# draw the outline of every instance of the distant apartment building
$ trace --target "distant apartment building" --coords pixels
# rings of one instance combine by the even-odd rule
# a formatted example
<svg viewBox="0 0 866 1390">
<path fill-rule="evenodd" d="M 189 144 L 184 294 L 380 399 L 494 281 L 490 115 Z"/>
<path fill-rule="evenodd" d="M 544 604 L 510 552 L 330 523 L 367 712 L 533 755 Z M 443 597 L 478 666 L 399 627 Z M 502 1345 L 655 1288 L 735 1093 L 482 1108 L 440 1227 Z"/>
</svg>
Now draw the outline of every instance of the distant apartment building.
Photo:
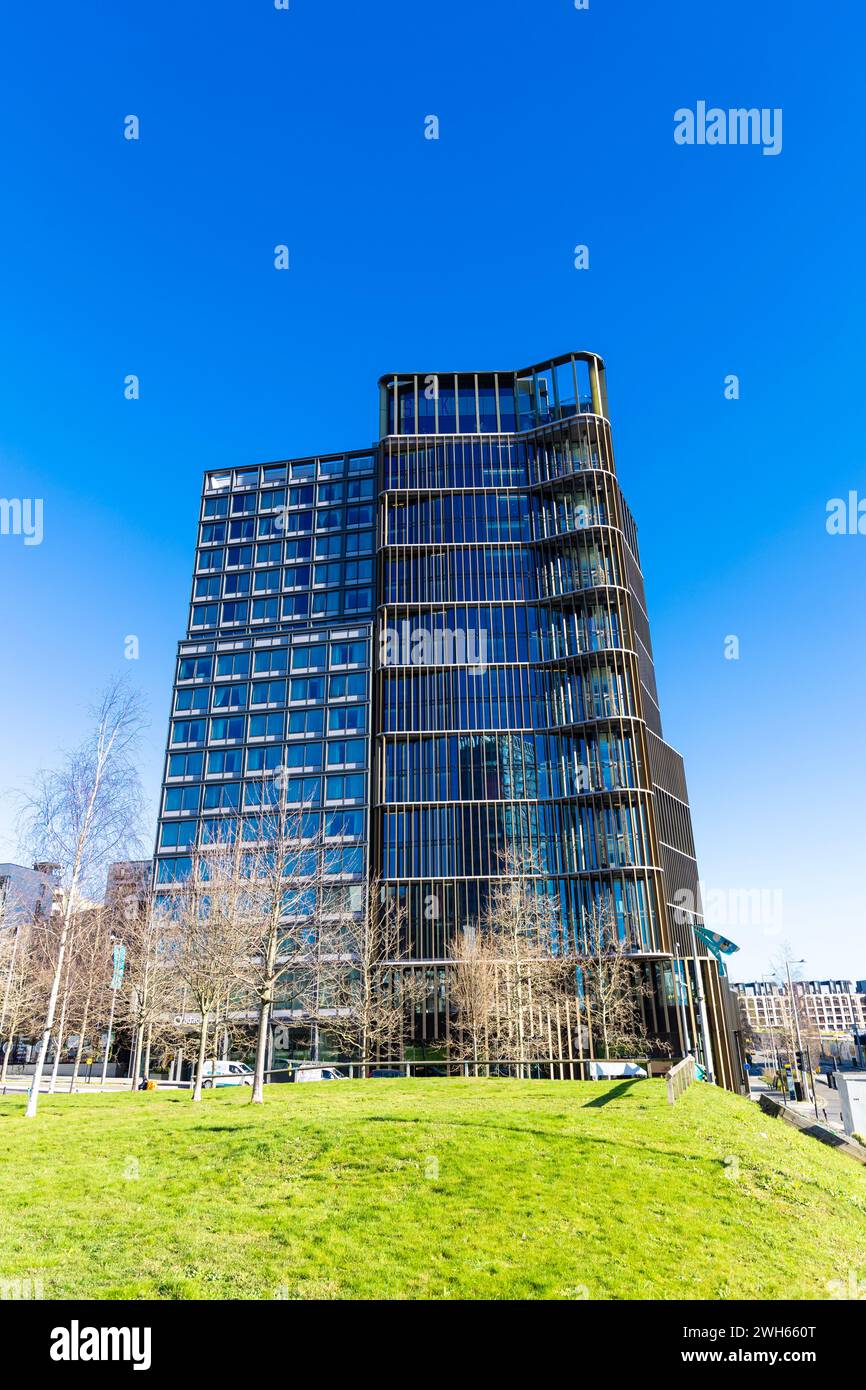
<svg viewBox="0 0 866 1390">
<path fill-rule="evenodd" d="M 814 1025 L 822 1034 L 866 1032 L 866 980 L 836 980 L 793 981 L 793 989 L 800 1017 Z M 772 981 L 753 981 L 733 984 L 733 988 L 743 1002 L 749 1024 L 757 1033 L 785 1027 L 788 1022 L 788 986 Z"/>
<path fill-rule="evenodd" d="M 105 897 L 105 906 L 110 914 L 128 918 L 137 916 L 147 899 L 153 876 L 153 864 L 151 860 L 141 861 L 118 861 L 109 866 L 107 877 Z"/>
<path fill-rule="evenodd" d="M 12 863 L 0 863 L 0 912 L 8 911 L 10 920 L 16 919 L 34 921 L 50 915 L 56 904 L 60 903 L 61 889 L 58 877 L 59 865 L 37 862 L 32 868 Z"/>
</svg>

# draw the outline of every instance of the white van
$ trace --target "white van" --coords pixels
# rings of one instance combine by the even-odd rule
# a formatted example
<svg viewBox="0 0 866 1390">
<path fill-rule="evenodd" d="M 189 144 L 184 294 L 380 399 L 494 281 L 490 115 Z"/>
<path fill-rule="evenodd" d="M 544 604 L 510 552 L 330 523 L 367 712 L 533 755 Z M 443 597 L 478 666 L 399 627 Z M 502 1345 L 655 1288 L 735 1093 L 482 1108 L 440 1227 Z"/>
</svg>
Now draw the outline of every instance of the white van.
<svg viewBox="0 0 866 1390">
<path fill-rule="evenodd" d="M 205 1061 L 203 1068 L 203 1088 L 243 1085 L 253 1086 L 254 1076 L 253 1070 L 247 1064 L 236 1061 L 220 1061 Z"/>
<path fill-rule="evenodd" d="M 291 1079 L 296 1083 L 303 1082 L 341 1080 L 347 1079 L 345 1075 L 333 1066 L 311 1064 L 302 1064 L 293 1071 Z"/>
</svg>

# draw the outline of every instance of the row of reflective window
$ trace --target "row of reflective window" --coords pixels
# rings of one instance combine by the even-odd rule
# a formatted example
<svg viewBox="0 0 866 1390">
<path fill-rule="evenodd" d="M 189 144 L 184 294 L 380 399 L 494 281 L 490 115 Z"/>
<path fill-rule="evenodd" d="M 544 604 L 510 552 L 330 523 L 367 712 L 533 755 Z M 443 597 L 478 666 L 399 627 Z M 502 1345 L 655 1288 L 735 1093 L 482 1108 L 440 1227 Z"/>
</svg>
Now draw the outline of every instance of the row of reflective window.
<svg viewBox="0 0 866 1390">
<path fill-rule="evenodd" d="M 311 535 L 315 529 L 318 534 L 372 526 L 374 517 L 372 504 L 365 504 L 357 507 L 339 508 L 327 508 L 314 512 L 310 510 L 286 511 L 271 515 L 216 522 L 202 522 L 200 529 L 200 545 L 219 545 L 262 540 L 277 540 L 293 535 Z"/>
<path fill-rule="evenodd" d="M 300 506 L 323 508 L 346 502 L 352 503 L 371 502 L 375 494 L 375 480 L 371 477 L 321 483 L 263 490 L 259 493 L 247 492 L 215 496 L 206 495 L 202 505 L 202 520 L 225 520 L 229 518 L 252 516 L 259 512 L 265 512 Z"/>
<path fill-rule="evenodd" d="M 453 667 L 432 671 L 386 671 L 382 689 L 382 732 L 470 730 L 538 729 L 634 714 L 636 709 L 632 679 L 629 670 L 604 663 L 593 670 L 569 669 L 541 669 L 524 666 L 489 666 L 476 673 L 465 667 Z"/>
<path fill-rule="evenodd" d="M 213 676 L 243 678 L 253 675 L 304 672 L 323 672 L 329 669 L 333 671 L 367 666 L 369 658 L 369 649 L 366 641 L 331 641 L 330 645 L 326 642 L 301 643 L 262 647 L 252 651 L 217 653 L 215 666 L 211 655 L 183 656 L 179 660 L 177 678 L 178 682 L 197 681 L 210 681 Z"/>
<path fill-rule="evenodd" d="M 500 873 L 502 863 L 498 853 L 504 843 L 517 843 L 543 873 L 570 874 L 646 865 L 652 862 L 645 807 L 641 805 L 597 807 L 557 803 L 529 805 L 519 839 L 512 841 L 514 818 L 512 808 L 505 803 L 497 805 L 455 805 L 386 812 L 383 817 L 383 868 L 387 878 L 468 877 Z"/>
<path fill-rule="evenodd" d="M 375 456 L 371 454 L 361 454 L 357 456 L 341 455 L 253 466 L 225 472 L 216 471 L 207 474 L 205 480 L 205 494 L 252 489 L 262 486 L 266 488 L 289 482 L 340 477 L 347 473 L 351 476 L 372 472 L 375 467 Z"/>
<path fill-rule="evenodd" d="M 627 727 L 624 732 L 605 731 L 592 735 L 541 733 L 498 733 L 426 736 L 402 739 L 387 736 L 382 744 L 383 801 L 387 802 L 477 801 L 576 797 L 589 793 L 637 788 L 640 784 L 640 767 L 634 735 Z"/>
<path fill-rule="evenodd" d="M 568 476 L 584 471 L 610 467 L 606 437 L 600 433 L 600 421 L 586 422 L 563 432 L 563 437 L 537 440 L 460 438 L 428 440 L 394 438 L 388 441 L 384 453 L 383 489 L 434 489 L 496 487 L 520 487 Z"/>
</svg>

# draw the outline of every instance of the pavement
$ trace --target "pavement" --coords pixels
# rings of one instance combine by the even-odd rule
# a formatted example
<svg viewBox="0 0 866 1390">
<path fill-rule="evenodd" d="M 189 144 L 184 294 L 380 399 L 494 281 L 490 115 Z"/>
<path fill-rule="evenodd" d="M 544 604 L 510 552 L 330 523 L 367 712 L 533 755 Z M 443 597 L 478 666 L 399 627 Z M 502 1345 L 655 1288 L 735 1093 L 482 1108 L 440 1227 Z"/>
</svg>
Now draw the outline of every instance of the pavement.
<svg viewBox="0 0 866 1390">
<path fill-rule="evenodd" d="M 825 1078 L 822 1076 L 814 1080 L 815 1100 L 817 1104 L 817 1117 L 820 1122 L 844 1134 L 839 1093 L 836 1089 L 829 1087 Z M 766 1094 L 777 1100 L 783 1100 L 790 1109 L 812 1119 L 816 1118 L 816 1106 L 812 1100 L 799 1102 L 790 1100 L 778 1091 L 768 1086 L 759 1078 L 751 1077 L 750 1082 L 750 1098 L 757 1101 L 761 1094 Z"/>
</svg>

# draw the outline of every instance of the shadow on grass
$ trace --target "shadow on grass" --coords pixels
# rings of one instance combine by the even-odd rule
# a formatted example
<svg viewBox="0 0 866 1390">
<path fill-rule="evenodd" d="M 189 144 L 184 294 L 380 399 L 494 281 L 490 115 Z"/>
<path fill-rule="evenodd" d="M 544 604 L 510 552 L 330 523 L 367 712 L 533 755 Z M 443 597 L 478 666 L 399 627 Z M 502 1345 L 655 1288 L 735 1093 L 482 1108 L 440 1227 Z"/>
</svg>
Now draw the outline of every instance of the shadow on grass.
<svg viewBox="0 0 866 1390">
<path fill-rule="evenodd" d="M 589 1101 L 585 1102 L 581 1108 L 601 1108 L 614 1101 L 621 1098 L 631 1090 L 640 1079 L 635 1078 L 621 1082 L 621 1084 Z"/>
</svg>

